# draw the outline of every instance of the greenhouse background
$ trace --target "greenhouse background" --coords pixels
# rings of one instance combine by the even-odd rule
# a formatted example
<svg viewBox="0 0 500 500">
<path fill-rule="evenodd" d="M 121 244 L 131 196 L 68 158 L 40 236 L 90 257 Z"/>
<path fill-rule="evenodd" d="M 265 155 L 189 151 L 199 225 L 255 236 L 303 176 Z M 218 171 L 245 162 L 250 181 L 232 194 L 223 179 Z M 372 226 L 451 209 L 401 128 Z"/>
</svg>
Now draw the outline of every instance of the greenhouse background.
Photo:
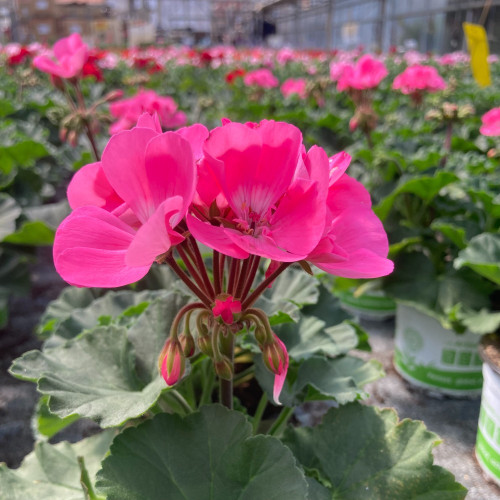
<svg viewBox="0 0 500 500">
<path fill-rule="evenodd" d="M 271 1 L 243 0 L 0 0 L 0 42 L 14 41 L 24 43 L 32 41 L 53 42 L 59 36 L 78 32 L 90 43 L 113 46 L 126 44 L 132 46 L 142 43 L 180 43 L 203 46 L 225 43 L 250 46 L 266 44 L 276 48 L 282 47 L 328 49 L 352 49 L 361 46 L 370 51 L 387 51 L 392 48 L 418 50 L 422 52 L 446 53 L 466 49 L 462 28 L 463 22 L 484 24 L 488 34 L 491 53 L 500 52 L 500 1 L 466 0 L 275 0 Z"/>
</svg>

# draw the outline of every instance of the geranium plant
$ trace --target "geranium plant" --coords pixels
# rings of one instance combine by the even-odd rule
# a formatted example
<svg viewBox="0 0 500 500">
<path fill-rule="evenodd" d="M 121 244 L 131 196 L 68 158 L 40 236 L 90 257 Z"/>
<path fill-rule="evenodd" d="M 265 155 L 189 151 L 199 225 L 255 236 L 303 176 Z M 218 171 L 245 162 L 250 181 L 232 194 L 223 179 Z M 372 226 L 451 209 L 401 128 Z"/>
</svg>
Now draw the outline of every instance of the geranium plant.
<svg viewBox="0 0 500 500">
<path fill-rule="evenodd" d="M 36 420 L 39 432 L 49 437 L 78 417 L 92 418 L 109 430 L 76 445 L 41 443 L 17 472 L 0 467 L 0 488 L 5 497 L 142 499 L 237 499 L 409 498 L 446 492 L 448 498 L 464 498 L 465 491 L 445 469 L 432 465 L 431 451 L 437 439 L 418 422 L 398 422 L 395 413 L 358 404 L 365 383 L 380 376 L 380 367 L 347 354 L 352 349 L 367 342 L 358 328 L 347 322 L 332 297 L 312 274 L 311 263 L 327 273 L 354 278 L 380 277 L 392 271 L 385 231 L 373 212 L 369 194 L 362 185 L 345 174 L 351 158 L 343 152 L 330 158 L 316 145 L 306 152 L 300 131 L 290 124 L 270 121 L 243 124 L 227 121 L 210 132 L 201 124 L 163 134 L 157 116 L 141 115 L 136 127 L 112 136 L 99 162 L 85 166 L 74 176 L 67 193 L 73 211 L 58 228 L 54 246 L 55 269 L 73 286 L 112 288 L 151 278 L 147 271 L 169 268 L 172 273 L 160 273 L 164 290 L 103 292 L 70 287 L 48 310 L 41 327 L 47 339 L 42 351 L 30 351 L 14 363 L 10 373 L 22 379 L 36 381 L 43 396 Z M 315 399 L 335 402 L 319 427 L 285 429 L 296 405 Z"/>
</svg>

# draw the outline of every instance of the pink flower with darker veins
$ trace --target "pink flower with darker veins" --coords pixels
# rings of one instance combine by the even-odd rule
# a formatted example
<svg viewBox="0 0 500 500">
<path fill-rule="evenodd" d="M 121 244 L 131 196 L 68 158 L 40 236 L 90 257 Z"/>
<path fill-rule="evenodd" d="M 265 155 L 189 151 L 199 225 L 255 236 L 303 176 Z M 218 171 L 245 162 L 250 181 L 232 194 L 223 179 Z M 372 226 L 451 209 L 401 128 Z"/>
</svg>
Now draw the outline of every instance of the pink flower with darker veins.
<svg viewBox="0 0 500 500">
<path fill-rule="evenodd" d="M 68 37 L 58 40 L 53 47 L 53 52 L 54 58 L 44 55 L 37 56 L 33 61 L 33 65 L 38 69 L 53 76 L 67 79 L 79 77 L 87 60 L 89 52 L 89 48 L 82 40 L 78 33 L 74 33 Z"/>
<path fill-rule="evenodd" d="M 500 107 L 492 109 L 483 115 L 481 119 L 482 121 L 482 125 L 480 128 L 480 133 L 486 136 L 500 136 Z"/>
</svg>

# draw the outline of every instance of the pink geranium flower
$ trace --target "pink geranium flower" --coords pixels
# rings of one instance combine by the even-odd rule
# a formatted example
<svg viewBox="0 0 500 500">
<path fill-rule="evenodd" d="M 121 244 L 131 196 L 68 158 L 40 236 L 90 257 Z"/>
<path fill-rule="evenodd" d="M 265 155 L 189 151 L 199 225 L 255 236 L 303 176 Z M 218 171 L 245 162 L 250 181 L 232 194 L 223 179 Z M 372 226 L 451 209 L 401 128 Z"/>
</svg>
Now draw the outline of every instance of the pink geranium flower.
<svg viewBox="0 0 500 500">
<path fill-rule="evenodd" d="M 114 134 L 120 131 L 129 129 L 135 125 L 140 116 L 144 113 L 157 114 L 163 127 L 167 129 L 173 129 L 186 125 L 186 116 L 182 111 L 178 111 L 176 102 L 169 96 L 164 97 L 158 95 L 154 90 L 145 90 L 141 89 L 136 95 L 128 98 L 113 102 L 110 106 L 110 113 L 119 120 L 110 126 L 110 134 Z"/>
<path fill-rule="evenodd" d="M 78 33 L 74 33 L 68 37 L 61 39 L 54 44 L 53 49 L 54 59 L 46 55 L 42 55 L 35 57 L 33 64 L 36 68 L 53 76 L 68 79 L 78 77 L 81 73 L 89 54 L 89 48 L 82 40 Z"/>
<path fill-rule="evenodd" d="M 263 88 L 273 88 L 278 86 L 279 82 L 278 80 L 269 69 L 265 68 L 249 71 L 244 77 L 244 84 L 247 86 L 255 86 Z"/>
<path fill-rule="evenodd" d="M 500 107 L 492 109 L 486 113 L 482 117 L 482 125 L 480 128 L 480 133 L 486 136 L 500 136 Z"/>
<path fill-rule="evenodd" d="M 79 286 L 116 287 L 135 282 L 146 274 L 156 258 L 184 239 L 175 228 L 183 218 L 193 197 L 196 180 L 196 167 L 193 152 L 201 148 L 195 141 L 204 134 L 198 134 L 199 125 L 183 130 L 179 133 L 169 132 L 162 134 L 157 120 L 146 114 L 132 130 L 118 133 L 111 138 L 104 151 L 101 162 L 88 165 L 78 172 L 68 189 L 69 202 L 74 210 L 61 224 L 56 233 L 53 252 L 55 266 L 58 272 L 67 282 Z"/>
<path fill-rule="evenodd" d="M 446 83 L 433 66 L 415 65 L 407 68 L 393 80 L 393 89 L 399 90 L 404 94 L 414 95 L 426 92 L 432 93 L 446 88 Z"/>
<path fill-rule="evenodd" d="M 338 91 L 342 91 L 351 89 L 360 90 L 365 90 L 375 88 L 379 85 L 382 80 L 387 76 L 388 72 L 384 63 L 373 57 L 369 54 L 365 54 L 354 64 L 346 64 L 343 68 L 337 82 L 337 87 Z"/>
<path fill-rule="evenodd" d="M 302 78 L 292 79 L 294 78 L 289 78 L 282 84 L 280 89 L 284 97 L 286 98 L 292 95 L 297 95 L 301 99 L 305 99 L 306 95 L 306 80 Z"/>
<path fill-rule="evenodd" d="M 220 190 L 228 204 L 223 216 L 211 221 L 200 219 L 197 211 L 187 215 L 188 228 L 196 239 L 210 247 L 232 257 L 245 258 L 252 254 L 284 262 L 301 261 L 316 245 L 323 232 L 326 194 L 321 187 L 327 180 L 328 160 L 325 153 L 318 153 L 319 148 L 313 148 L 306 158 L 307 164 L 323 163 L 311 167 L 317 177 L 307 178 L 296 178 L 295 173 L 303 149 L 301 133 L 295 126 L 284 123 L 263 121 L 258 124 L 229 123 L 212 131 L 204 146 L 204 160 L 208 165 L 209 174 L 202 179 L 214 188 L 205 187 L 203 192 L 210 192 L 214 200 Z M 205 202 L 209 207 L 212 201 L 205 197 Z"/>
</svg>

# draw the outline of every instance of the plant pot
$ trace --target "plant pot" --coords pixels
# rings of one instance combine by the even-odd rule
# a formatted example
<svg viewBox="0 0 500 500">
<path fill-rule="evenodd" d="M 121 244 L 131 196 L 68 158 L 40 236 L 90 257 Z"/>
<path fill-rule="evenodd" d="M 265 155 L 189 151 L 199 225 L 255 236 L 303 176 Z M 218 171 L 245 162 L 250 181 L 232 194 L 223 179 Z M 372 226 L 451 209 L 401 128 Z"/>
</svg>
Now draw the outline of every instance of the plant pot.
<svg viewBox="0 0 500 500">
<path fill-rule="evenodd" d="M 459 397 L 475 397 L 480 395 L 482 384 L 482 362 L 478 352 L 480 337 L 469 332 L 458 334 L 452 330 L 444 329 L 437 320 L 412 307 L 398 304 L 396 318 L 396 330 L 394 354 L 394 365 L 399 374 L 406 380 L 415 385 L 436 393 Z"/>
<path fill-rule="evenodd" d="M 351 291 L 342 291 L 337 293 L 342 308 L 356 317 L 363 319 L 381 321 L 394 317 L 396 310 L 396 304 L 394 300 L 384 295 L 383 292 L 373 292 L 367 293 L 357 296 Z"/>
<path fill-rule="evenodd" d="M 482 338 L 480 349 L 480 353 L 484 362 L 483 367 L 484 383 L 483 387 L 476 445 L 475 452 L 477 460 L 486 476 L 495 482 L 500 486 L 500 339 L 494 335 L 488 335 Z"/>
</svg>

